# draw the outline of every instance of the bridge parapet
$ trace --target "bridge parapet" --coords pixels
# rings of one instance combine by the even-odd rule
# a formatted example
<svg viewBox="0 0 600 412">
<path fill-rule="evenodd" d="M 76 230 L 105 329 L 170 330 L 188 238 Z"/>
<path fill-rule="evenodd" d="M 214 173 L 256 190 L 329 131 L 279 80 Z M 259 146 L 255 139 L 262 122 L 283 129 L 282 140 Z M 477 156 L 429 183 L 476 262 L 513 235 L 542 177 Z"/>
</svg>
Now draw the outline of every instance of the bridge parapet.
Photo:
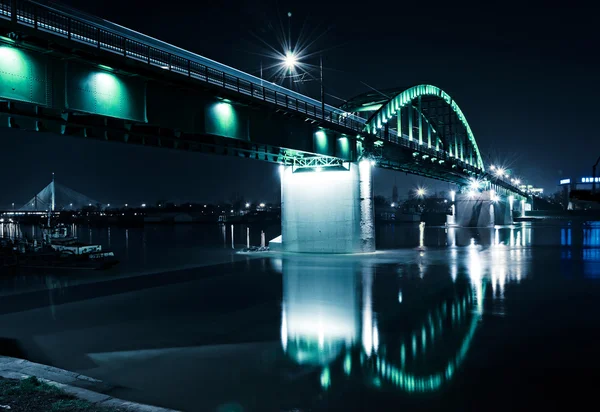
<svg viewBox="0 0 600 412">
<path fill-rule="evenodd" d="M 228 91 L 270 103 L 283 108 L 297 112 L 319 121 L 359 133 L 364 130 L 364 119 L 339 109 L 272 83 L 187 51 L 178 48 L 105 21 L 79 13 L 64 10 L 57 6 L 50 7 L 27 0 L 0 0 L 0 25 L 6 28 L 13 35 L 19 31 L 39 36 L 51 36 L 54 41 L 86 47 L 88 51 L 107 52 L 116 57 L 120 57 L 205 83 Z"/>
</svg>

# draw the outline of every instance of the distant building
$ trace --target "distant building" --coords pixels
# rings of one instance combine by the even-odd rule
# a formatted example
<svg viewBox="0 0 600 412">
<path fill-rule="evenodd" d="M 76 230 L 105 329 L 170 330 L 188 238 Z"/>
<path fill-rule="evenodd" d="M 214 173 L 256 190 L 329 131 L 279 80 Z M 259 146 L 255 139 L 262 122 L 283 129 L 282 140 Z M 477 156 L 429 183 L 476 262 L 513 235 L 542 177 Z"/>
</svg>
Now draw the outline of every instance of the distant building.
<svg viewBox="0 0 600 412">
<path fill-rule="evenodd" d="M 398 191 L 397 186 L 395 181 L 393 188 L 392 195 L 392 202 L 397 205 L 398 203 Z"/>
</svg>

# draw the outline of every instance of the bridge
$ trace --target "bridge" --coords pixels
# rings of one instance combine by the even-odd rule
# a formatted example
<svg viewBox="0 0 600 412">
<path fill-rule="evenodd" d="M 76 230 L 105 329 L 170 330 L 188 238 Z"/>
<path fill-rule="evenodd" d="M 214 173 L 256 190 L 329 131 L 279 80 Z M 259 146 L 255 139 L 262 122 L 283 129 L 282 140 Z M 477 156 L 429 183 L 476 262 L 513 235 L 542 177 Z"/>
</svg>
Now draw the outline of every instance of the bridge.
<svg viewBox="0 0 600 412">
<path fill-rule="evenodd" d="M 455 212 L 451 223 L 474 226 L 510 223 L 513 209 L 523 208 L 529 196 L 507 180 L 487 172 L 473 133 L 462 110 L 448 94 L 436 86 L 424 85 L 359 96 L 338 108 L 161 41 L 93 16 L 52 4 L 47 5 L 28 0 L 0 0 L 0 124 L 14 128 L 109 141 L 248 158 L 280 164 L 282 185 L 282 238 L 272 241 L 272 246 L 295 252 L 325 252 L 338 253 L 375 251 L 374 236 L 371 167 L 382 167 L 454 183 L 460 192 L 452 199 Z"/>
</svg>

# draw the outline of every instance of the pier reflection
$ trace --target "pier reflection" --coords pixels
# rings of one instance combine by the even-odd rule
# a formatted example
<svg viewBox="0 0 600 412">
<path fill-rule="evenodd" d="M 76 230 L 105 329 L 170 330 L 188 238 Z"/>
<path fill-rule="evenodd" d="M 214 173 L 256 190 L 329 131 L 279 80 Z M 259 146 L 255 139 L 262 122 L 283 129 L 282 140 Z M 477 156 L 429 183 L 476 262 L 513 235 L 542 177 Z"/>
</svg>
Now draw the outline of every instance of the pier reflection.
<svg viewBox="0 0 600 412">
<path fill-rule="evenodd" d="M 283 275 L 283 294 L 280 337 L 282 349 L 289 359 L 298 365 L 318 366 L 318 379 L 323 389 L 347 384 L 350 380 L 357 379 L 375 388 L 391 388 L 409 393 L 436 391 L 453 379 L 468 355 L 484 314 L 503 315 L 506 283 L 518 283 L 528 272 L 528 247 L 530 236 L 527 228 L 516 226 L 508 228 L 495 228 L 461 233 L 453 228 L 447 228 L 447 241 L 453 246 L 448 250 L 418 248 L 389 256 L 365 258 L 328 258 L 307 256 L 276 259 L 273 268 L 281 270 Z"/>
</svg>

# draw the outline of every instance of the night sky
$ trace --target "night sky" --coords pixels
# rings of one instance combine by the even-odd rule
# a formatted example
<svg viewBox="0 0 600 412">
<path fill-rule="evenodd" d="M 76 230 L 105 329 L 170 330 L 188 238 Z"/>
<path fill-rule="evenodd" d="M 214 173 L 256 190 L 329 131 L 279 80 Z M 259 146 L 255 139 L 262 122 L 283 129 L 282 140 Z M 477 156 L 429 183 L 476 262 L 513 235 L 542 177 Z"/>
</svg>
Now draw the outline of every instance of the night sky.
<svg viewBox="0 0 600 412">
<path fill-rule="evenodd" d="M 386 7 L 383 2 L 300 2 L 252 1 L 195 2 L 171 0 L 161 7 L 152 7 L 148 1 L 68 0 L 63 3 L 257 75 L 261 64 L 268 65 L 266 42 L 278 48 L 277 33 L 287 32 L 289 19 L 293 41 L 302 32 L 305 39 L 315 40 L 309 51 L 324 54 L 326 101 L 335 105 L 372 87 L 379 89 L 428 83 L 441 87 L 459 103 L 471 126 L 486 164 L 502 164 L 514 170 L 514 175 L 551 193 L 561 177 L 591 175 L 591 167 L 600 153 L 600 140 L 597 135 L 597 96 L 597 41 L 595 11 L 583 8 L 559 9 L 548 4 L 533 7 L 530 3 L 496 6 L 483 2 L 481 8 L 461 7 L 454 2 L 395 2 Z M 75 138 L 13 131 L 3 128 L 0 150 L 4 155 L 0 166 L 6 179 L 1 204 L 23 203 L 48 182 L 53 171 L 60 182 L 102 202 L 120 203 L 153 202 L 157 200 L 222 201 L 237 193 L 252 201 L 276 201 L 279 190 L 276 166 L 260 162 L 93 141 Z M 401 195 L 416 185 L 444 188 L 448 185 L 389 171 L 375 171 L 375 193 L 390 196 L 395 178 Z M 304 93 L 319 99 L 317 82 L 302 85 Z M 318 57 L 313 56 L 306 63 L 318 64 Z"/>
</svg>

